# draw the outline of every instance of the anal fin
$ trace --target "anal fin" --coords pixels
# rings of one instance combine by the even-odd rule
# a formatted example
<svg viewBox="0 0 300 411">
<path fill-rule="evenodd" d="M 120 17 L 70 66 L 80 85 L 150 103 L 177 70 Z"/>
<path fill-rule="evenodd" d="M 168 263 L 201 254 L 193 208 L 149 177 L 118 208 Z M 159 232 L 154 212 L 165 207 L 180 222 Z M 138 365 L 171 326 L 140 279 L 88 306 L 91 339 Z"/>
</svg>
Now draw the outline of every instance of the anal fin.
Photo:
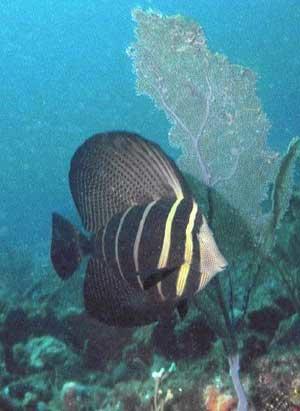
<svg viewBox="0 0 300 411">
<path fill-rule="evenodd" d="M 181 300 L 177 306 L 177 310 L 179 315 L 182 321 L 184 319 L 187 314 L 189 306 L 188 305 L 188 301 L 185 299 Z"/>
<path fill-rule="evenodd" d="M 166 268 L 148 270 L 139 272 L 133 272 L 129 274 L 126 276 L 128 280 L 139 277 L 143 285 L 144 290 L 147 290 L 153 287 L 170 275 L 174 273 L 178 270 L 179 267 L 164 267 Z"/>
</svg>

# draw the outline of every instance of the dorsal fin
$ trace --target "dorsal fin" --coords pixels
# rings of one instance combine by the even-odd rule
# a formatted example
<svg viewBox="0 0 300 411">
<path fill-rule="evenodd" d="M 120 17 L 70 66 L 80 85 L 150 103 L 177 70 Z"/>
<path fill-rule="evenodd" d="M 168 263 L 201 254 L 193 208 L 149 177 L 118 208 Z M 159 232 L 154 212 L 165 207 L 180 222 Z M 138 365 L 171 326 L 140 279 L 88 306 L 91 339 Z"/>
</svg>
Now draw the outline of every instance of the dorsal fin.
<svg viewBox="0 0 300 411">
<path fill-rule="evenodd" d="M 86 231 L 95 232 L 105 225 L 111 217 L 133 205 L 147 203 L 160 198 L 180 198 L 190 193 L 179 170 L 173 161 L 162 151 L 158 145 L 147 140 L 136 134 L 121 131 L 97 134 L 85 141 L 78 149 L 72 158 L 69 179 L 72 195 Z"/>
</svg>

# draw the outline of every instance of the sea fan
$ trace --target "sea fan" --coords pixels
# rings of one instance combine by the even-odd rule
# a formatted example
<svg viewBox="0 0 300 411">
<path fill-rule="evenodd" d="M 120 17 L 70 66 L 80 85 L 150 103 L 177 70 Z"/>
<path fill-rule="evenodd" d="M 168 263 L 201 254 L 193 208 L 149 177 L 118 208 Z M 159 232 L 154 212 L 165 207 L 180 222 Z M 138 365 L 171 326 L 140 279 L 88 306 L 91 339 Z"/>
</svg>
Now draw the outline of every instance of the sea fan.
<svg viewBox="0 0 300 411">
<path fill-rule="evenodd" d="M 182 169 L 193 177 L 193 189 L 207 215 L 223 254 L 230 263 L 229 274 L 225 280 L 217 276 L 196 302 L 218 336 L 222 339 L 229 361 L 230 371 L 239 400 L 238 411 L 247 410 L 247 401 L 239 379 L 239 346 L 237 324 L 241 327 L 252 295 L 256 288 L 275 240 L 276 232 L 288 208 L 293 190 L 293 171 L 299 148 L 299 140 L 295 139 L 291 144 L 286 155 L 282 157 L 267 146 L 267 137 L 270 125 L 256 94 L 256 81 L 254 73 L 249 69 L 230 63 L 226 57 L 210 51 L 202 28 L 196 23 L 181 16 L 167 17 L 155 12 L 137 9 L 132 13 L 136 24 L 136 41 L 128 50 L 128 55 L 132 58 L 137 79 L 137 92 L 151 97 L 158 108 L 163 110 L 171 124 L 169 142 L 182 151 L 178 161 Z M 241 312 L 240 318 L 235 317 L 237 310 Z M 237 279 L 234 286 L 233 278 Z"/>
</svg>

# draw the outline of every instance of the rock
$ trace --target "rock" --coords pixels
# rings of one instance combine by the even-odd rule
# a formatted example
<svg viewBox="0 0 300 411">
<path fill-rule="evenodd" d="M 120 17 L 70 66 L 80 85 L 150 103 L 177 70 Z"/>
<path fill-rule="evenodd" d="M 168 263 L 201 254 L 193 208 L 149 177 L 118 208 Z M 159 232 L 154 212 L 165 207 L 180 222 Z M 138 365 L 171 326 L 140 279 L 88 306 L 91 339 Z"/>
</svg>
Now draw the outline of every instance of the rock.
<svg viewBox="0 0 300 411">
<path fill-rule="evenodd" d="M 69 349 L 65 343 L 51 336 L 42 336 L 44 337 L 31 338 L 26 344 L 20 343 L 16 344 L 13 348 L 13 353 L 15 362 L 22 366 L 36 371 L 39 370 L 52 369 L 58 366 L 66 366 L 67 362 L 70 367 L 79 361 L 76 355 Z"/>
<path fill-rule="evenodd" d="M 43 372 L 38 372 L 38 373 L 21 378 L 16 380 L 14 379 L 11 383 L 4 387 L 3 391 L 8 399 L 15 400 L 19 403 L 23 403 L 24 400 L 29 401 L 29 393 L 31 398 L 34 395 L 38 401 L 42 401 L 46 402 L 49 401 L 52 395 L 53 384 L 47 373 Z"/>
<path fill-rule="evenodd" d="M 249 329 L 268 335 L 270 337 L 272 337 L 277 329 L 279 322 L 285 317 L 282 313 L 278 308 L 271 306 L 267 306 L 261 309 L 253 311 L 248 314 L 248 321 Z"/>
<path fill-rule="evenodd" d="M 6 382 L 8 377 L 8 374 L 6 370 L 5 363 L 5 355 L 4 348 L 1 343 L 0 346 L 0 387 L 4 385 L 5 385 Z M 1 407 L 0 409 L 1 411 Z"/>
<path fill-rule="evenodd" d="M 37 408 L 36 407 L 38 400 L 37 393 L 27 392 L 26 393 L 23 400 L 23 406 L 24 410 L 29 411 L 33 411 Z"/>
<path fill-rule="evenodd" d="M 131 340 L 133 330 L 129 328 L 123 328 L 111 327 L 100 323 L 85 313 L 65 317 L 63 320 L 64 327 L 69 336 L 69 341 L 76 350 L 82 350 L 82 357 L 85 367 L 94 370 L 105 370 L 109 361 L 119 362 L 121 359 L 121 354 L 123 349 Z"/>
<path fill-rule="evenodd" d="M 177 358 L 183 357 L 184 358 L 197 358 L 206 355 L 209 351 L 212 345 L 215 340 L 215 333 L 202 318 L 198 318 L 191 322 L 188 328 L 182 330 L 177 332 L 177 341 L 178 349 Z"/>
<path fill-rule="evenodd" d="M 44 335 L 50 334 L 58 338 L 65 338 L 66 336 L 64 325 L 60 320 L 56 318 L 53 311 L 49 309 L 47 312 L 37 312 L 26 311 L 24 308 L 19 307 L 8 310 L 0 331 L 0 338 L 3 343 L 6 371 L 13 373 L 23 373 L 15 362 L 12 347 L 18 343 L 20 343 L 33 335 L 36 337 L 41 337 Z"/>
<path fill-rule="evenodd" d="M 124 411 L 140 411 L 141 407 L 141 403 L 140 399 L 137 394 L 131 393 L 127 394 L 129 395 L 123 397 L 123 407 Z"/>
<path fill-rule="evenodd" d="M 282 296 L 280 296 L 274 300 L 274 303 L 280 310 L 285 315 L 285 319 L 286 318 L 294 314 L 295 312 L 295 307 L 292 302 L 289 298 Z"/>
<path fill-rule="evenodd" d="M 152 336 L 155 326 L 156 325 L 152 324 L 141 328 L 137 328 L 134 332 L 130 341 L 124 348 L 122 352 L 122 359 L 135 377 L 139 379 L 141 378 L 144 379 L 148 377 L 149 371 L 149 367 L 151 366 L 153 358 L 153 345 Z"/>
<path fill-rule="evenodd" d="M 300 341 L 300 318 L 299 314 L 295 314 L 290 317 L 280 322 L 278 329 L 271 343 L 272 345 L 285 346 L 285 348 L 292 345 L 298 345 L 299 347 Z"/>
<path fill-rule="evenodd" d="M 118 365 L 117 363 L 113 370 L 111 377 L 112 377 L 112 384 L 113 386 L 118 383 L 118 382 L 123 381 L 130 379 L 130 371 L 127 366 L 124 362 L 120 362 Z"/>
<path fill-rule="evenodd" d="M 49 409 L 46 403 L 42 401 L 39 401 L 36 405 L 36 411 L 48 411 Z"/>
<path fill-rule="evenodd" d="M 273 397 L 276 402 L 288 399 L 294 406 L 287 409 L 294 411 L 298 409 L 296 404 L 300 397 L 298 391 L 300 376 L 299 372 L 300 366 L 300 352 L 298 346 L 296 346 L 292 349 L 286 350 L 286 346 L 281 349 L 268 350 L 268 354 L 253 361 L 251 365 L 251 389 L 253 402 L 257 410 L 267 409 L 265 404 Z"/>
<path fill-rule="evenodd" d="M 267 351 L 269 346 L 268 344 L 269 340 L 264 336 L 259 334 L 253 333 L 249 333 L 244 340 L 243 348 L 241 358 L 241 368 L 246 370 L 253 359 L 257 358 L 262 355 L 264 355 Z"/>
<path fill-rule="evenodd" d="M 3 411 L 16 411 L 16 408 L 15 408 L 10 400 L 2 397 L 0 395 L 0 410 Z"/>
<path fill-rule="evenodd" d="M 0 334 L 0 337 L 3 343 L 4 350 L 4 354 L 5 366 L 7 371 L 12 373 L 18 371 L 18 368 L 14 362 L 12 348 L 15 343 L 25 338 L 28 332 L 29 324 L 27 316 L 24 310 L 20 308 L 16 308 L 8 312 Z"/>
<path fill-rule="evenodd" d="M 84 405 L 87 405 L 89 401 L 88 395 L 88 391 L 86 387 L 76 382 L 71 381 L 65 383 L 61 391 L 61 403 L 63 411 L 78 411 L 83 409 Z"/>
</svg>

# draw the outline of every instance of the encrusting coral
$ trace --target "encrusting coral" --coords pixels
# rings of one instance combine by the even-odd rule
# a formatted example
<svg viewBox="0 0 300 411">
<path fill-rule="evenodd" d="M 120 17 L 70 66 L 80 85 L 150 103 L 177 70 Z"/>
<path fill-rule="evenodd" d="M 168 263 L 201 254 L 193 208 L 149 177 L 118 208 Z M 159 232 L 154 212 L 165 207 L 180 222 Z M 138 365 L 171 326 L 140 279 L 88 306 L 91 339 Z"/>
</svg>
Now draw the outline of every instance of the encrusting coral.
<svg viewBox="0 0 300 411">
<path fill-rule="evenodd" d="M 221 393 L 214 385 L 211 385 L 207 386 L 204 392 L 204 398 L 206 409 L 206 411 L 236 411 L 237 403 L 237 399 L 236 399 L 229 394 L 223 393 Z"/>
</svg>

